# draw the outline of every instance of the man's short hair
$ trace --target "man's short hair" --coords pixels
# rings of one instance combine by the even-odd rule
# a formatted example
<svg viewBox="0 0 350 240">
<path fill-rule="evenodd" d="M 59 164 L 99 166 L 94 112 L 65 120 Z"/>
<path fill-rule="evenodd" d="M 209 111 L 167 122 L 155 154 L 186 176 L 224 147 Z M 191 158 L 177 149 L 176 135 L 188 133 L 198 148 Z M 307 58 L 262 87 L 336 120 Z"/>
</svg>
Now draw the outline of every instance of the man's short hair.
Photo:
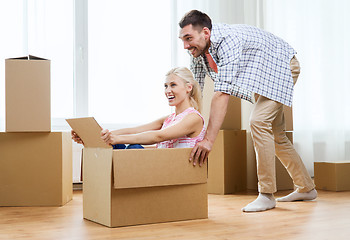
<svg viewBox="0 0 350 240">
<path fill-rule="evenodd" d="M 180 28 L 184 28 L 186 26 L 191 24 L 193 27 L 202 29 L 205 27 L 207 27 L 210 31 L 212 28 L 212 23 L 210 17 L 206 14 L 197 10 L 191 10 L 190 12 L 186 13 L 179 23 Z"/>
</svg>

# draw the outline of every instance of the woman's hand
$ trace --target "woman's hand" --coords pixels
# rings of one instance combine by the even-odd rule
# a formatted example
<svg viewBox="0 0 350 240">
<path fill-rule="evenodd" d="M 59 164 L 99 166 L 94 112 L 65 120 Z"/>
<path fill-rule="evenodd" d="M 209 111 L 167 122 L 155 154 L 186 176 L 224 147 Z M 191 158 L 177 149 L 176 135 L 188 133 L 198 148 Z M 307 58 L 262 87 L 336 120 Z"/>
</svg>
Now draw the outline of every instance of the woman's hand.
<svg viewBox="0 0 350 240">
<path fill-rule="evenodd" d="M 101 139 L 108 144 L 114 145 L 112 144 L 117 144 L 116 140 L 116 136 L 111 132 L 107 129 L 105 129 L 101 131 Z"/>
<path fill-rule="evenodd" d="M 74 130 L 71 130 L 71 134 L 72 138 L 75 142 L 79 144 L 83 144 L 84 146 L 84 144 L 82 140 Z"/>
</svg>

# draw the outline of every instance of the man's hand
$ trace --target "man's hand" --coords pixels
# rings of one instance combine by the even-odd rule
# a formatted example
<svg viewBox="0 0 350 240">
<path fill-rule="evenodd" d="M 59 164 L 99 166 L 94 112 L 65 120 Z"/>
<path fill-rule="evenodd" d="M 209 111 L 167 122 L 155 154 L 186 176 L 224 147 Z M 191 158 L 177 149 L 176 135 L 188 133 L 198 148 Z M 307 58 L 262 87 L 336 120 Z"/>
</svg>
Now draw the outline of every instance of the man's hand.
<svg viewBox="0 0 350 240">
<path fill-rule="evenodd" d="M 211 104 L 210 117 L 205 137 L 204 137 L 203 141 L 197 143 L 195 147 L 192 150 L 189 161 L 193 161 L 194 167 L 197 163 L 201 166 L 206 161 L 214 143 L 217 135 L 224 120 L 230 95 L 223 93 L 219 92 L 215 92 Z"/>
<path fill-rule="evenodd" d="M 195 166 L 198 162 L 199 166 L 201 166 L 207 161 L 209 153 L 212 149 L 212 145 L 213 145 L 209 140 L 205 138 L 203 141 L 197 143 L 193 149 L 192 150 L 189 161 L 193 161 L 193 165 Z"/>
</svg>

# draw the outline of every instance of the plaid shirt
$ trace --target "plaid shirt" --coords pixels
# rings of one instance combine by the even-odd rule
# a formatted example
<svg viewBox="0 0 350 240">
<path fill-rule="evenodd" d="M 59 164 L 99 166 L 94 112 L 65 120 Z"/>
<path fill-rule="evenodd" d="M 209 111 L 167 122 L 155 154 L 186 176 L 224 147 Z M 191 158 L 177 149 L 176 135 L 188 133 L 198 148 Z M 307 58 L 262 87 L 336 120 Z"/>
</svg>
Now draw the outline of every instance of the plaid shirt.
<svg viewBox="0 0 350 240">
<path fill-rule="evenodd" d="M 207 73 L 213 79 L 215 91 L 219 91 L 253 102 L 253 93 L 256 93 L 283 104 L 290 106 L 292 105 L 293 89 L 293 81 L 290 66 L 290 61 L 296 52 L 288 43 L 270 33 L 253 26 L 241 25 L 213 24 L 210 40 L 211 44 L 209 51 L 218 68 L 218 74 L 211 69 L 205 56 L 200 56 L 195 58 L 191 55 L 191 70 L 203 91 L 204 83 L 204 79 Z"/>
</svg>

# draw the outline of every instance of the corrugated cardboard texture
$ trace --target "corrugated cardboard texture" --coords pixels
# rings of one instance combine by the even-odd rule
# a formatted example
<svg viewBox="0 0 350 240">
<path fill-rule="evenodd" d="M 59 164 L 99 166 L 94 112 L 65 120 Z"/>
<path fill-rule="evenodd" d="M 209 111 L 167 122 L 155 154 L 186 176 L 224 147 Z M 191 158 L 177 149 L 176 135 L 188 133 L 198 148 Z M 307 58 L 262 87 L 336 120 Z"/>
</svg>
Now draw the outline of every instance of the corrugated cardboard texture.
<svg viewBox="0 0 350 240">
<path fill-rule="evenodd" d="M 156 151 L 153 149 L 133 149 L 121 151 L 113 151 L 114 177 L 114 188 L 131 188 L 156 186 L 177 185 L 185 184 L 206 183 L 207 181 L 207 172 L 202 170 L 200 166 L 194 167 L 192 163 L 188 161 L 192 148 L 185 148 L 181 149 L 157 149 Z"/>
<path fill-rule="evenodd" d="M 79 136 L 83 141 L 85 147 L 102 148 L 112 148 L 112 147 L 104 142 L 101 138 L 101 132 L 102 128 L 100 126 L 93 117 L 85 117 L 87 118 L 82 118 L 66 119 L 66 120 L 71 127 Z"/>
<path fill-rule="evenodd" d="M 64 132 L 66 133 L 62 133 L 62 204 L 64 204 L 68 202 L 72 199 L 73 189 L 73 170 L 72 155 L 73 157 L 72 148 L 72 140 L 70 134 L 71 133 Z"/>
<path fill-rule="evenodd" d="M 350 162 L 314 162 L 314 178 L 316 189 L 322 190 L 339 191 L 350 191 Z"/>
<path fill-rule="evenodd" d="M 186 185 L 182 185 L 158 187 L 141 188 L 131 189 L 112 189 L 112 227 L 165 222 L 198 219 L 203 219 L 208 217 L 207 188 L 207 184 L 190 184 Z"/>
<path fill-rule="evenodd" d="M 0 206 L 61 206 L 72 199 L 72 145 L 69 133 L 55 132 L 49 133 L 0 133 Z"/>
<path fill-rule="evenodd" d="M 6 132 L 51 132 L 51 117 L 50 94 L 50 60 L 47 60 L 38 58 L 29 60 L 26 58 L 20 58 L 16 59 L 6 59 L 5 66 L 6 116 Z"/>
<path fill-rule="evenodd" d="M 251 144 L 249 149 L 248 150 L 250 154 L 248 160 L 248 165 L 247 174 L 248 178 L 247 181 L 248 183 L 247 188 L 251 190 L 257 190 L 258 188 L 257 170 L 256 165 L 256 159 L 254 147 L 251 136 L 250 132 L 247 136 L 247 141 Z M 293 180 L 291 178 L 285 167 L 284 167 L 280 161 L 277 157 L 275 157 L 276 179 L 276 184 L 277 190 L 281 191 L 282 190 L 290 190 L 294 188 Z M 291 142 L 292 144 L 293 142 L 293 132 L 286 132 L 286 135 Z"/>
<path fill-rule="evenodd" d="M 92 221 L 100 223 L 107 226 L 111 226 L 111 200 L 112 178 L 112 149 L 100 148 L 83 148 L 83 155 L 84 156 L 83 163 L 83 172 L 84 176 L 83 183 L 83 217 Z"/>
<path fill-rule="evenodd" d="M 111 227 L 163 222 L 194 219 L 207 218 L 207 183 L 195 184 L 191 182 L 200 182 L 196 180 L 180 185 L 163 186 L 165 181 L 169 185 L 169 180 L 159 176 L 156 172 L 163 166 L 160 161 L 167 161 L 169 156 L 173 155 L 187 163 L 190 149 L 159 149 L 137 150 L 116 150 L 100 148 L 84 148 L 84 163 L 83 204 L 84 218 Z M 184 169 L 177 169 L 185 166 L 174 164 L 173 165 L 165 167 L 164 172 L 173 171 L 181 175 L 194 173 L 193 174 L 202 180 L 202 175 L 206 176 L 207 171 L 207 167 L 195 168 L 191 165 L 186 165 L 191 171 Z M 128 177 L 132 183 L 134 178 L 144 180 L 144 187 L 137 183 L 138 187 L 134 188 L 114 189 L 112 181 L 116 179 Z M 113 177 L 113 166 L 112 156 L 117 158 L 121 161 L 115 161 L 115 168 L 121 167 L 121 171 L 116 171 L 116 174 L 124 174 L 124 176 L 117 176 Z M 156 177 L 152 181 L 152 185 L 157 185 L 160 187 L 148 187 L 149 183 L 147 179 L 153 172 Z M 149 157 L 140 159 L 142 155 L 142 151 Z M 135 173 L 134 165 L 140 165 Z M 178 176 L 179 179 L 183 179 L 183 176 Z M 131 164 L 125 164 L 128 160 Z M 145 176 L 133 176 L 136 174 Z M 147 152 L 152 150 L 152 154 Z M 144 171 L 140 171 L 143 167 Z M 201 172 L 199 175 L 197 171 Z"/>
<path fill-rule="evenodd" d="M 225 164 L 224 143 L 223 130 L 220 130 L 213 146 L 212 150 L 209 155 L 208 162 L 208 193 L 211 194 L 225 194 Z"/>
<path fill-rule="evenodd" d="M 246 130 L 220 130 L 215 142 L 212 150 L 209 156 L 208 165 L 208 193 L 219 194 L 228 194 L 246 190 L 247 173 L 246 148 Z"/>
<path fill-rule="evenodd" d="M 222 130 L 240 130 L 241 128 L 241 100 L 238 98 L 231 96 L 228 104 L 227 111 L 224 121 L 221 127 Z M 214 82 L 207 76 L 205 79 L 205 85 L 203 91 L 203 109 L 202 114 L 205 120 L 206 126 L 208 123 L 210 113 L 211 101 L 214 94 Z"/>
</svg>

